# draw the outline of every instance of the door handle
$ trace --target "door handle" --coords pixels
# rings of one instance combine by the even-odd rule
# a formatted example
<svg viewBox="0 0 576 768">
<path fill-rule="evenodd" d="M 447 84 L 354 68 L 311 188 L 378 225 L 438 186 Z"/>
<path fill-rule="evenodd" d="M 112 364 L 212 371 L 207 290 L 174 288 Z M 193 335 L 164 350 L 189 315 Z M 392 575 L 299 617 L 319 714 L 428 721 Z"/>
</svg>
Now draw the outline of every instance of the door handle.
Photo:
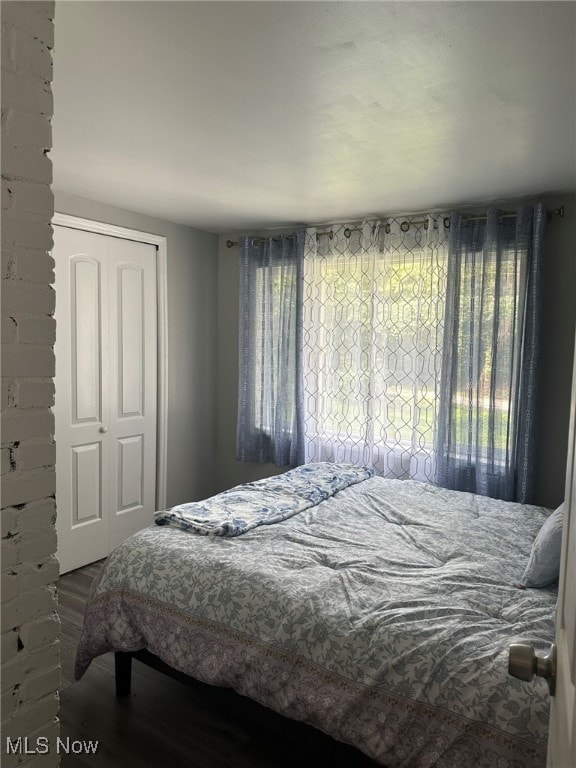
<svg viewBox="0 0 576 768">
<path fill-rule="evenodd" d="M 535 675 L 543 677 L 547 680 L 550 695 L 554 696 L 555 692 L 557 656 L 556 645 L 552 644 L 548 656 L 538 656 L 531 645 L 520 643 L 510 644 L 509 653 L 509 663 L 508 668 L 509 674 L 519 679 L 527 681 L 531 681 Z"/>
<path fill-rule="evenodd" d="M 103 426 L 102 425 L 99 429 L 99 432 L 102 433 L 106 433 L 107 431 L 107 427 Z"/>
</svg>

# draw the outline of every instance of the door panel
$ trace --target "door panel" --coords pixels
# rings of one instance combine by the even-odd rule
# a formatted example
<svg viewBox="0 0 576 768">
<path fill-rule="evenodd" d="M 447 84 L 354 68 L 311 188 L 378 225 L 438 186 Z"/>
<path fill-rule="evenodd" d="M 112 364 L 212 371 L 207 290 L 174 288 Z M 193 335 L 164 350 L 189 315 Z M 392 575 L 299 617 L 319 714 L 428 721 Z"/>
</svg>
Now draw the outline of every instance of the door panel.
<svg viewBox="0 0 576 768">
<path fill-rule="evenodd" d="M 152 522 L 155 505 L 156 481 L 157 314 L 156 309 L 156 247 L 151 245 L 59 226 L 54 226 L 54 255 L 56 266 L 56 389 L 55 408 L 57 456 L 58 554 L 62 573 L 104 557 L 127 536 Z"/>
<path fill-rule="evenodd" d="M 110 273 L 110 316 L 115 332 L 111 334 L 109 348 L 111 382 L 109 431 L 110 435 L 111 466 L 117 469 L 110 473 L 110 545 L 114 548 L 129 535 L 152 523 L 155 509 L 156 481 L 156 435 L 157 357 L 156 335 L 157 315 L 155 282 L 149 279 L 149 274 L 155 274 L 156 250 L 154 246 L 110 237 L 109 259 Z"/>
<path fill-rule="evenodd" d="M 72 527 L 102 520 L 102 498 L 101 494 L 102 478 L 101 443 L 94 443 L 89 445 L 73 446 L 71 451 L 72 459 L 72 484 L 73 488 L 72 503 Z"/>
<path fill-rule="evenodd" d="M 117 506 L 117 511 L 121 512 L 143 505 L 143 489 L 144 485 L 143 462 L 143 434 L 134 436 L 120 439 L 118 449 L 119 459 L 118 463 L 119 477 L 118 486 L 119 496 Z"/>
<path fill-rule="evenodd" d="M 119 416 L 143 416 L 144 366 L 144 349 L 143 345 L 144 313 L 143 278 L 142 270 L 132 264 L 123 264 L 118 267 L 117 276 L 119 291 L 118 316 L 119 359 Z"/>
<path fill-rule="evenodd" d="M 108 527 L 106 501 L 107 483 L 104 472 L 108 459 L 108 450 L 100 429 L 107 419 L 107 402 L 102 396 L 108 385 L 107 370 L 100 340 L 108 334 L 108 321 L 106 295 L 103 286 L 107 279 L 106 245 L 98 235 L 54 226 L 54 252 L 57 290 L 56 311 L 56 386 L 55 403 L 58 555 L 62 573 L 106 556 L 108 549 Z"/>
<path fill-rule="evenodd" d="M 576 764 L 576 507 L 576 352 L 575 349 L 567 466 L 562 561 L 561 562 L 556 620 L 557 667 L 556 694 L 551 700 L 551 711 L 548 750 L 548 768 L 574 768 Z"/>
<path fill-rule="evenodd" d="M 94 259 L 79 256 L 71 259 L 70 268 L 71 304 L 70 308 L 73 390 L 72 396 L 73 416 L 75 423 L 91 421 L 101 421 L 101 352 L 100 343 L 101 325 L 100 306 L 102 287 L 100 264 Z"/>
</svg>

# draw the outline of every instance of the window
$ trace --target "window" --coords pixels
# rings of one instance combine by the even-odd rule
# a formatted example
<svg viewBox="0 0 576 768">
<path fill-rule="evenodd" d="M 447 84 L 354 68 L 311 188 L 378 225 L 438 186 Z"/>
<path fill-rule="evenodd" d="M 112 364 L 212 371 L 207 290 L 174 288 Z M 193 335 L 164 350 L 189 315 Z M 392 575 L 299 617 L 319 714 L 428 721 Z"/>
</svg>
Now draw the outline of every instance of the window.
<svg viewBox="0 0 576 768">
<path fill-rule="evenodd" d="M 298 428 L 300 416 L 297 396 L 300 358 L 301 274 L 303 246 L 303 232 L 294 236 L 277 238 L 240 238 L 240 307 L 238 419 L 236 449 L 236 458 L 246 461 L 273 462 L 280 466 L 295 465 L 303 461 L 301 432 Z"/>
<path fill-rule="evenodd" d="M 337 227 L 332 240 L 325 238 L 304 253 L 304 283 L 303 359 L 305 430 L 308 460 L 333 459 L 373 464 L 381 474 L 397 477 L 416 476 L 431 480 L 433 472 L 433 452 L 443 341 L 443 324 L 446 290 L 446 256 L 443 228 L 438 232 L 438 221 L 414 222 L 391 221 L 378 232 L 371 227 L 345 238 Z"/>
<path fill-rule="evenodd" d="M 245 460 L 274 461 L 279 465 L 328 460 L 370 465 L 381 476 L 432 481 L 449 488 L 472 491 L 510 500 L 526 501 L 530 494 L 530 462 L 535 440 L 541 263 L 545 208 L 539 204 L 508 215 L 492 208 L 482 217 L 451 216 L 448 239 L 447 218 L 439 215 L 365 222 L 359 227 L 333 226 L 328 233 L 311 229 L 277 240 L 241 240 L 241 283 L 240 376 L 237 457 Z"/>
</svg>

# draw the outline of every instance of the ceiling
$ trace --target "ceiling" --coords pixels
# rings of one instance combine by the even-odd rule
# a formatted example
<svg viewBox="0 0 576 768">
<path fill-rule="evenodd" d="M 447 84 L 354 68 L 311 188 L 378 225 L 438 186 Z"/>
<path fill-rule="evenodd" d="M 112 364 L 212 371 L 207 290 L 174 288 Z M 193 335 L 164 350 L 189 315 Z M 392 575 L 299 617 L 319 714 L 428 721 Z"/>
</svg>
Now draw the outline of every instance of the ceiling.
<svg viewBox="0 0 576 768">
<path fill-rule="evenodd" d="M 355 219 L 385 213 L 416 211 L 575 190 L 576 3 L 572 2 L 246 2 L 62 1 L 55 4 L 53 160 L 55 189 L 214 232 L 228 232 Z"/>
</svg>

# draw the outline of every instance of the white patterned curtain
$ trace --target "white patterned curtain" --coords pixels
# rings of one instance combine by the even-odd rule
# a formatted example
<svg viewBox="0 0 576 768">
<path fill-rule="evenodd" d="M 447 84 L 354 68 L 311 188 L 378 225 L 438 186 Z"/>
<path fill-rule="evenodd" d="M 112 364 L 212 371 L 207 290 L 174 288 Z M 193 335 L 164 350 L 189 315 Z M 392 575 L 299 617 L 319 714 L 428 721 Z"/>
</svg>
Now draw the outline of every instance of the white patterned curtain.
<svg viewBox="0 0 576 768">
<path fill-rule="evenodd" d="M 330 234 L 307 229 L 304 254 L 302 360 L 305 461 L 331 461 L 367 464 L 383 477 L 435 480 L 434 443 L 442 362 L 447 259 L 444 217 L 430 216 L 364 222 L 360 227 L 334 226 Z"/>
</svg>

